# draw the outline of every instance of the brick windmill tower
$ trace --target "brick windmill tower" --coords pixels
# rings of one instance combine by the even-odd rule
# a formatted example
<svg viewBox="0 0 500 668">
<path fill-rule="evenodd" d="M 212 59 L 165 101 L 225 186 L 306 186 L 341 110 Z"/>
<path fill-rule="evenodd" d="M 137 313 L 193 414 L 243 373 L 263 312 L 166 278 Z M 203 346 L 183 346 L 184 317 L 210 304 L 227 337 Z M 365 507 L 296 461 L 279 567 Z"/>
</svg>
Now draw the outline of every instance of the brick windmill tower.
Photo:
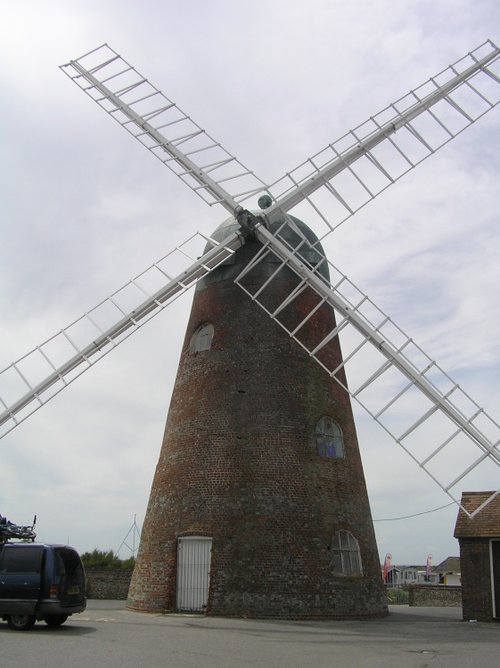
<svg viewBox="0 0 500 668">
<path fill-rule="evenodd" d="M 263 246 L 251 238 L 233 256 L 198 283 L 187 331 L 142 535 L 140 551 L 129 594 L 129 607 L 148 610 L 199 609 L 213 614 L 279 617 L 318 617 L 382 615 L 387 611 L 379 561 L 349 395 L 263 310 L 244 295 L 234 281 Z M 308 244 L 299 255 L 328 282 L 328 266 L 312 232 L 295 218 L 296 229 L 285 231 L 289 245 Z M 332 309 L 318 308 L 300 332 L 305 345 L 316 346 L 336 327 Z M 271 282 L 264 297 L 267 309 L 276 309 L 298 286 L 297 275 L 288 269 Z M 318 304 L 316 292 L 307 289 L 280 313 L 284 325 L 305 319 Z M 247 272 L 242 280 L 249 289 L 257 289 L 273 275 L 280 263 L 271 253 Z M 334 337 L 322 348 L 322 362 L 333 367 L 343 366 L 338 337 Z M 221 242 L 237 226 L 231 218 L 214 236 Z"/>
<path fill-rule="evenodd" d="M 337 226 L 498 103 L 500 49 L 488 41 L 304 162 L 271 186 L 260 180 L 106 44 L 61 67 L 72 80 L 209 205 L 222 206 L 231 217 L 211 237 L 193 235 L 180 249 L 182 265 L 170 253 L 59 333 L 0 372 L 0 428 L 7 433 L 181 293 L 197 284 L 128 602 L 130 607 L 142 610 L 199 610 L 214 614 L 295 618 L 362 617 L 386 614 L 380 570 L 351 405 L 354 398 L 396 442 L 457 504 L 471 473 L 500 465 L 500 427 L 415 342 L 325 258 L 325 249 Z M 478 514 L 499 492 L 492 492 L 474 512 L 461 508 L 469 517 Z M 250 212 L 258 195 L 259 212 Z"/>
</svg>

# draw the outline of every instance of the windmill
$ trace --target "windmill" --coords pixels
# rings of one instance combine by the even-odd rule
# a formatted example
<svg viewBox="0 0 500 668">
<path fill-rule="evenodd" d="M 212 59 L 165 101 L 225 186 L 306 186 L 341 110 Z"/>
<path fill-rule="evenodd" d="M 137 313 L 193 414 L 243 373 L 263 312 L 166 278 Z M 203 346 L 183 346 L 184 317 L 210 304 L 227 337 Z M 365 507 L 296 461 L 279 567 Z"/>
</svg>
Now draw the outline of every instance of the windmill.
<svg viewBox="0 0 500 668">
<path fill-rule="evenodd" d="M 241 306 L 238 315 L 253 314 L 244 326 L 258 325 L 248 337 L 259 343 L 252 351 L 255 356 L 271 340 L 281 348 L 295 342 L 296 354 L 287 346 L 284 363 L 297 364 L 295 379 L 314 374 L 314 401 L 325 401 L 309 439 L 320 464 L 339 465 L 326 485 L 331 491 L 343 477 L 337 473 L 357 448 L 349 401 L 355 399 L 417 464 L 458 504 L 460 488 L 476 469 L 500 464 L 499 426 L 381 310 L 326 258 L 321 244 L 348 218 L 498 103 L 498 48 L 489 41 L 319 152 L 270 186 L 258 178 L 106 44 L 61 67 L 65 73 L 208 204 L 222 206 L 231 217 L 210 237 L 195 235 L 70 325 L 1 372 L 3 410 L 0 423 L 6 434 L 182 293 L 198 284 L 178 377 L 180 387 L 221 335 L 203 300 L 220 306 L 219 296 L 231 286 L 230 306 Z M 236 570 L 219 568 L 224 577 L 210 581 L 211 599 L 207 599 L 208 579 L 202 583 L 201 603 L 178 603 L 186 564 L 186 581 L 193 582 L 191 564 L 210 557 L 211 537 L 195 523 L 176 541 L 163 536 L 163 571 L 154 570 L 162 558 L 161 548 L 152 561 L 150 553 L 158 533 L 154 506 L 168 506 L 173 497 L 153 495 L 162 484 L 154 484 L 143 541 L 130 604 L 147 609 L 209 607 L 212 612 L 304 616 L 384 614 L 384 607 L 374 565 L 375 546 L 360 464 L 354 455 L 346 476 L 349 484 L 358 481 L 356 509 L 349 494 L 343 494 L 342 521 L 323 529 L 332 539 L 319 541 L 313 556 L 322 563 L 320 576 L 307 580 L 310 601 L 296 594 L 300 576 L 315 570 L 303 554 L 312 550 L 307 543 L 295 567 L 266 578 L 259 589 L 252 580 L 234 585 Z M 242 540 L 218 562 L 227 564 L 236 555 L 248 566 L 250 553 L 241 554 Z M 173 485 L 173 463 L 160 463 L 156 473 Z M 171 408 L 170 435 L 182 421 Z M 160 591 L 174 593 L 177 581 L 176 604 L 167 603 Z M 326 571 L 337 585 L 324 596 Z M 356 518 L 364 525 L 357 537 L 349 527 Z M 339 429 L 340 418 L 331 415 L 340 405 L 344 414 L 343 429 Z M 263 526 L 256 521 L 251 540 L 262 534 Z M 499 492 L 494 490 L 475 515 Z M 325 477 L 323 471 L 310 479 L 320 481 Z M 304 453 L 308 462 L 313 457 L 311 449 Z M 276 539 L 272 555 L 281 550 Z M 252 368 L 251 353 L 246 374 Z M 176 499 L 182 504 L 182 489 Z"/>
</svg>

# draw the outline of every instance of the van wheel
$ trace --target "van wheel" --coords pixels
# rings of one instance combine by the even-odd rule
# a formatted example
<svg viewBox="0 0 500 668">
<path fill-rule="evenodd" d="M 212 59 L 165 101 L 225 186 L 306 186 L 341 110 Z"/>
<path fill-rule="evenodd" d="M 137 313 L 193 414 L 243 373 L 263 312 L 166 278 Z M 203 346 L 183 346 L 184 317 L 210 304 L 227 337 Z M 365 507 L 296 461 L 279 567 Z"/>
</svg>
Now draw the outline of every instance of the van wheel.
<svg viewBox="0 0 500 668">
<path fill-rule="evenodd" d="M 21 614 L 16 614 L 8 616 L 7 621 L 9 628 L 20 631 L 24 630 L 28 630 L 32 628 L 35 622 L 35 616 L 31 615 Z"/>
<path fill-rule="evenodd" d="M 49 627 L 54 628 L 61 626 L 67 619 L 69 615 L 56 615 L 48 617 L 42 619 Z"/>
</svg>

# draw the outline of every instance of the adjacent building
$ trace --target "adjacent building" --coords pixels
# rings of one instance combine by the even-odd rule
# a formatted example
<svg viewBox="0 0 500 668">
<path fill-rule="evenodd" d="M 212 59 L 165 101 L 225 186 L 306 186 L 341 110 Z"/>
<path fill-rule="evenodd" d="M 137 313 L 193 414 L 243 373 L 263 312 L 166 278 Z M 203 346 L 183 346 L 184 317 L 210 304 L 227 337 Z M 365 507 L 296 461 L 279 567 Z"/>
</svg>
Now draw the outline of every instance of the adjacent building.
<svg viewBox="0 0 500 668">
<path fill-rule="evenodd" d="M 463 619 L 468 620 L 489 621 L 500 618 L 500 495 L 498 495 L 474 517 L 470 518 L 461 508 L 457 518 L 454 535 L 458 539 L 460 548 L 463 610 Z M 472 512 L 478 508 L 494 493 L 486 490 L 485 492 L 464 492 L 460 503 L 468 512 Z"/>
</svg>

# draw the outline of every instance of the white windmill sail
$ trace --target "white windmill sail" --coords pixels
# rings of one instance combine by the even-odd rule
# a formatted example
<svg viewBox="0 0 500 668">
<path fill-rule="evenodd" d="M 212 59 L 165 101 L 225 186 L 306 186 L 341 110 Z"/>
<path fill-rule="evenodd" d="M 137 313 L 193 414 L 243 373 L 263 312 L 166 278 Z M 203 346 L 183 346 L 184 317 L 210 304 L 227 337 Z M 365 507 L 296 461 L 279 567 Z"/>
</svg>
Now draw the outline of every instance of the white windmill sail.
<svg viewBox="0 0 500 668">
<path fill-rule="evenodd" d="M 237 250 L 244 242 L 243 236 L 237 231 L 220 243 L 197 233 L 118 289 L 76 320 L 2 370 L 0 376 L 0 438 L 4 436 L 60 392 L 84 372 L 185 292 Z M 202 254 L 207 245 L 211 246 L 210 250 Z"/>
<path fill-rule="evenodd" d="M 500 103 L 500 49 L 488 41 L 447 68 L 312 156 L 266 189 L 272 200 L 271 208 L 266 212 L 270 220 L 275 208 L 291 213 L 311 226 L 321 240 L 387 188 Z"/>
<path fill-rule="evenodd" d="M 359 303 L 343 293 L 344 286 L 355 287 L 343 277 L 332 290 L 293 250 L 268 231 L 260 219 L 245 211 L 241 203 L 258 192 L 267 191 L 270 205 L 265 216 L 271 222 L 282 219 L 289 222 L 290 211 L 314 226 L 318 220 L 324 225 L 320 236 L 325 236 L 365 204 L 498 103 L 498 48 L 489 41 L 325 149 L 269 188 L 106 44 L 61 67 L 67 74 L 106 111 L 209 204 L 219 203 L 245 227 L 250 227 L 264 244 L 263 253 L 273 252 L 282 262 L 281 269 L 290 268 L 300 277 L 297 289 L 313 289 L 319 296 L 318 307 L 334 308 L 340 317 L 331 338 L 342 328 L 352 328 L 362 339 L 345 357 L 344 367 L 364 348 L 377 349 L 385 358 L 381 366 L 375 368 L 350 392 L 442 488 L 453 497 L 453 490 L 468 473 L 486 461 L 498 464 L 498 425 L 479 409 L 463 408 L 458 387 L 439 368 L 439 381 L 433 374 L 436 369 L 422 351 L 363 295 Z M 117 297 L 133 286 L 144 292 L 135 279 L 60 334 L 71 347 L 71 355 L 56 363 L 46 351 L 59 334 L 0 373 L 0 388 L 5 380 L 9 396 L 0 400 L 5 408 L 0 419 L 12 429 L 34 401 L 39 406 L 69 383 L 67 378 L 111 349 L 124 334 L 133 331 L 182 291 L 220 263 L 242 243 L 241 235 L 235 235 L 171 278 L 128 311 L 117 304 Z M 464 433 L 481 451 L 479 458 L 465 464 L 451 481 L 441 482 L 432 467 L 446 447 Z M 406 439 L 436 414 L 442 415 L 458 429 L 422 456 L 411 449 Z M 389 408 L 414 391 L 429 404 L 401 433 L 386 422 Z M 386 380 L 390 371 L 404 375 L 405 384 L 375 411 L 364 396 L 380 379 Z M 118 308 L 119 319 L 106 328 L 98 324 L 96 314 L 102 306 Z M 51 370 L 41 381 L 33 382 L 24 367 L 36 357 L 36 373 L 40 376 L 39 357 Z M 69 330 L 82 323 L 94 331 L 76 345 Z M 278 315 L 296 295 L 295 291 L 269 314 L 282 324 Z M 265 285 L 249 295 L 265 308 Z M 11 374 L 24 391 L 12 402 Z M 309 353 L 321 364 L 321 341 Z M 300 343 L 300 322 L 288 332 Z M 386 333 L 388 323 L 398 332 L 394 340 Z M 325 195 L 334 203 L 323 213 Z M 478 416 L 487 420 L 488 429 L 483 428 Z M 237 283 L 245 289 L 244 274 Z M 335 206 L 341 216 L 331 216 Z M 338 370 L 326 369 L 334 378 Z"/>
<path fill-rule="evenodd" d="M 256 236 L 263 244 L 261 250 L 236 279 L 236 283 L 258 304 L 335 380 L 343 387 L 396 442 L 456 503 L 460 504 L 460 487 L 477 468 L 498 470 L 494 466 L 500 466 L 500 425 L 492 418 L 398 326 L 341 272 L 328 261 L 330 284 L 324 279 L 324 257 L 313 267 L 305 258 L 314 257 L 314 248 L 289 217 L 285 216 L 280 230 L 274 235 L 262 225 L 256 227 Z M 334 309 L 336 326 L 322 338 L 311 341 L 310 336 L 303 338 L 308 322 L 313 316 L 317 318 L 330 309 Z M 280 284 L 282 272 L 291 271 L 296 275 L 295 287 L 279 304 L 268 300 L 268 296 L 274 296 L 273 283 Z M 329 342 L 342 334 L 343 360 L 338 366 L 329 367 L 329 357 L 321 355 Z M 291 306 L 304 290 L 314 291 L 314 299 L 309 296 L 310 310 L 300 315 L 301 320 L 289 319 L 294 310 Z M 264 273 L 253 270 L 270 255 L 276 268 L 270 277 L 257 279 Z M 463 509 L 470 517 L 476 514 L 499 493 L 499 488 L 473 514 Z M 296 240 L 294 245 L 289 244 L 292 237 Z"/>
<path fill-rule="evenodd" d="M 105 44 L 62 66 L 60 68 L 115 120 L 131 134 L 207 203 L 211 205 L 220 203 L 232 214 L 240 199 L 261 192 L 266 185 L 207 133 L 175 104 L 110 47 Z"/>
</svg>

